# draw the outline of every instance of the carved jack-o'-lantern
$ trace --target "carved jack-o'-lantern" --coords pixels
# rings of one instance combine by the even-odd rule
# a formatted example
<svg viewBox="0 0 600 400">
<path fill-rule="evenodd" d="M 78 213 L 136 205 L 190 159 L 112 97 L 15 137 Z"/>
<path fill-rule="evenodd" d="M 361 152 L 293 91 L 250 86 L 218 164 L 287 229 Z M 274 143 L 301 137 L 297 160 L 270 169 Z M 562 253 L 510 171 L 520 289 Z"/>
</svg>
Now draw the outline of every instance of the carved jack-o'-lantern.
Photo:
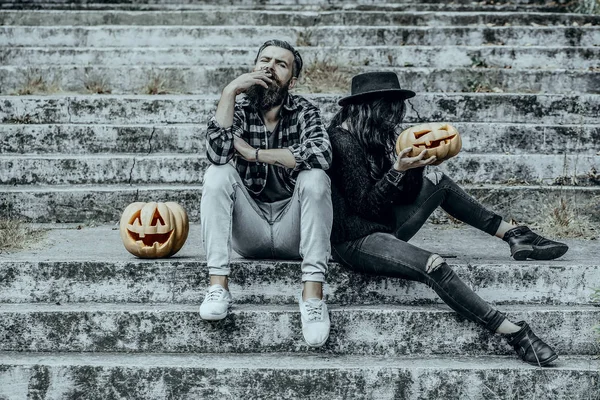
<svg viewBox="0 0 600 400">
<path fill-rule="evenodd" d="M 425 148 L 426 152 L 424 160 L 432 156 L 436 156 L 438 160 L 432 165 L 437 165 L 450 158 L 458 154 L 462 146 L 461 138 L 457 130 L 452 126 L 446 123 L 427 123 L 411 127 L 403 131 L 398 138 L 396 144 L 396 154 L 400 153 L 405 148 L 412 147 L 412 152 L 408 155 L 411 157 L 418 156 Z"/>
<path fill-rule="evenodd" d="M 188 216 L 181 206 L 173 202 L 160 203 L 152 202 L 147 203 L 141 202 L 131 203 L 124 211 L 120 221 L 120 233 L 125 248 L 131 253 L 141 258 L 160 258 L 172 256 L 179 251 L 187 239 L 189 228 Z"/>
</svg>

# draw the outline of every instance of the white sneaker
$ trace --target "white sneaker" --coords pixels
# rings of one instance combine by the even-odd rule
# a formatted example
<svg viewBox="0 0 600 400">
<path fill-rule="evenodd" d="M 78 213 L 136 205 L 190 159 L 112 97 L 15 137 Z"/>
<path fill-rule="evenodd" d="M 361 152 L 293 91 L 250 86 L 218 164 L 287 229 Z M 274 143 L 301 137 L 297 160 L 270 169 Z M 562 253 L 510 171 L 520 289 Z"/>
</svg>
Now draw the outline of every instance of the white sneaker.
<svg viewBox="0 0 600 400">
<path fill-rule="evenodd" d="M 300 295 L 299 303 L 301 315 L 302 327 L 303 336 L 307 344 L 312 347 L 319 347 L 325 344 L 329 336 L 330 328 L 330 320 L 327 306 L 323 300 L 315 298 L 310 298 L 304 301 Z"/>
<path fill-rule="evenodd" d="M 216 284 L 209 287 L 206 295 L 200 307 L 200 315 L 202 319 L 213 321 L 224 319 L 226 317 L 232 301 L 232 297 L 228 290 L 224 289 L 222 285 Z"/>
</svg>

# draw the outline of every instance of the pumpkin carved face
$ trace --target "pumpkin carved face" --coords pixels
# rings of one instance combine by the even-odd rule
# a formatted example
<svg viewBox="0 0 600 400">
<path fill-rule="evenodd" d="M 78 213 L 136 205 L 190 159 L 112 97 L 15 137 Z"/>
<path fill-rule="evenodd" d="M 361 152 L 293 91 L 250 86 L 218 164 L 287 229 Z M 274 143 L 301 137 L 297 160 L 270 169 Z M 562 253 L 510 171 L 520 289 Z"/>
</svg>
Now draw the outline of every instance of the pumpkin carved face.
<svg viewBox="0 0 600 400">
<path fill-rule="evenodd" d="M 160 258 L 172 256 L 179 251 L 187 239 L 189 228 L 188 218 L 184 209 L 176 203 L 172 202 L 161 203 L 151 202 L 147 203 L 141 202 L 131 203 L 124 211 L 120 221 L 120 234 L 125 248 L 131 253 L 140 258 Z"/>
<path fill-rule="evenodd" d="M 457 130 L 452 126 L 446 123 L 427 123 L 411 127 L 403 131 L 398 138 L 396 144 L 396 154 L 400 153 L 404 148 L 413 147 L 409 156 L 414 157 L 418 155 L 425 149 L 426 153 L 424 160 L 432 156 L 436 156 L 437 160 L 433 165 L 439 165 L 444 161 L 458 154 L 462 146 L 461 138 Z"/>
</svg>

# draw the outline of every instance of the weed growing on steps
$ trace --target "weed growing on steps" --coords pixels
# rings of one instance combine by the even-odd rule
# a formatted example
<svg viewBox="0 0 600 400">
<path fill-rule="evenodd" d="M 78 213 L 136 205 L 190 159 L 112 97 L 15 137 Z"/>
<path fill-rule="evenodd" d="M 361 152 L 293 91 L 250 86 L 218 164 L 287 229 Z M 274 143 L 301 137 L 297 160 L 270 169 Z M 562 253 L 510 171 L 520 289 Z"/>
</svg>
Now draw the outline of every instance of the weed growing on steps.
<svg viewBox="0 0 600 400">
<path fill-rule="evenodd" d="M 16 219 L 0 219 L 0 253 L 11 251 L 24 249 L 39 242 L 45 235 L 46 230 L 29 226 L 25 224 L 20 220 Z"/>
<path fill-rule="evenodd" d="M 558 238 L 578 238 L 592 240 L 597 239 L 600 230 L 591 220 L 588 216 L 584 215 L 581 211 L 570 202 L 563 198 L 546 207 L 540 214 L 545 217 L 539 224 L 539 228 L 546 236 Z"/>
<path fill-rule="evenodd" d="M 314 31 L 309 28 L 307 28 L 300 31 L 298 31 L 296 42 L 296 46 L 304 47 L 315 46 L 315 44 L 313 38 Z"/>
<path fill-rule="evenodd" d="M 576 13 L 593 14 L 600 14 L 600 0 L 575 0 L 570 3 L 569 10 Z"/>
<path fill-rule="evenodd" d="M 48 94 L 55 93 L 61 90 L 56 78 L 50 81 L 37 69 L 28 68 L 25 72 L 23 78 L 23 82 L 20 87 L 16 90 L 16 94 L 21 95 L 44 94 Z"/>
<path fill-rule="evenodd" d="M 83 80 L 83 85 L 86 91 L 90 93 L 99 94 L 110 94 L 111 91 L 108 79 L 104 76 L 99 75 L 95 74 L 91 74 L 85 73 Z"/>
<path fill-rule="evenodd" d="M 358 72 L 349 67 L 339 65 L 330 61 L 323 60 L 321 61 L 316 61 L 306 67 L 301 78 L 300 83 L 295 89 L 301 93 L 344 93 L 348 91 L 352 76 Z"/>
<path fill-rule="evenodd" d="M 142 91 L 144 94 L 155 95 L 171 94 L 180 92 L 176 89 L 176 85 L 177 86 L 172 78 L 162 73 L 158 72 L 159 73 L 153 73 L 151 74 L 148 82 Z"/>
</svg>

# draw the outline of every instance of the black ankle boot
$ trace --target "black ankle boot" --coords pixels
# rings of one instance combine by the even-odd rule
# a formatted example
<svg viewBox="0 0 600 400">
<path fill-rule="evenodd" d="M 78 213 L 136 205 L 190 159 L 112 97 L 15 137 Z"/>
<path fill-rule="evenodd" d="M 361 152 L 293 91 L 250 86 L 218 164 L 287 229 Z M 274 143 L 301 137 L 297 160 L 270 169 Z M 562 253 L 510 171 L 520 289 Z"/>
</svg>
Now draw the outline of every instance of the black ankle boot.
<svg viewBox="0 0 600 400">
<path fill-rule="evenodd" d="M 520 321 L 515 324 L 522 328 L 516 333 L 506 335 L 509 345 L 513 346 L 519 357 L 524 361 L 532 365 L 543 367 L 549 364 L 558 358 L 558 356 L 551 347 L 536 336 L 526 322 Z"/>
<path fill-rule="evenodd" d="M 568 248 L 566 244 L 553 241 L 545 238 L 533 232 L 527 226 L 518 226 L 507 231 L 502 239 L 510 245 L 512 257 L 516 260 L 525 260 L 528 258 L 539 260 L 551 260 L 559 257 L 563 255 L 567 252 Z"/>
</svg>

